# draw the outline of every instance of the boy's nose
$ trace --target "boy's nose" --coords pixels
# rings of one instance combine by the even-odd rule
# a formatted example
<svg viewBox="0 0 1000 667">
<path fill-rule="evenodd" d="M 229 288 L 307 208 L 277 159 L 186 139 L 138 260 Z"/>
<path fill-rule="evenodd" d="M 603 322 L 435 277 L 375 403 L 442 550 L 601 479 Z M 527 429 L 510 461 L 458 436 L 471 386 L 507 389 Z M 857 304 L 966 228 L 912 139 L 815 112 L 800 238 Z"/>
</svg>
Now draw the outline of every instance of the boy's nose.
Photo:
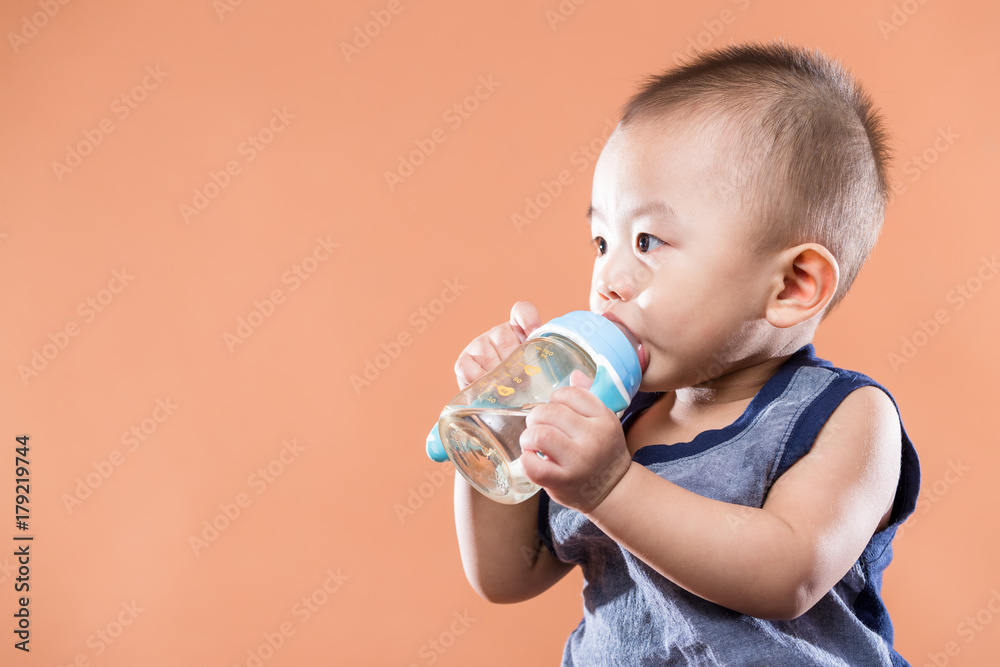
<svg viewBox="0 0 1000 667">
<path fill-rule="evenodd" d="M 597 292 L 602 300 L 631 300 L 635 294 L 635 284 L 634 277 L 620 268 L 609 266 L 598 274 L 595 286 Z"/>
</svg>

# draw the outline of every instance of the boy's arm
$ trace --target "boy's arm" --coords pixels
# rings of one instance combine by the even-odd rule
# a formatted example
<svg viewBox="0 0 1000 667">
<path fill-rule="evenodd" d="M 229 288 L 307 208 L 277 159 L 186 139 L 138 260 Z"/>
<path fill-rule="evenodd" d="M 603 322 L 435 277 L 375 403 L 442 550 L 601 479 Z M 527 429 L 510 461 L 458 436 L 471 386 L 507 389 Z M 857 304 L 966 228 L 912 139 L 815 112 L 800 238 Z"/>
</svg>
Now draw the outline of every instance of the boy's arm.
<svg viewBox="0 0 1000 667">
<path fill-rule="evenodd" d="M 519 504 L 506 505 L 495 502 L 477 491 L 460 475 L 456 475 L 454 496 L 456 528 L 463 566 L 469 582 L 480 595 L 491 602 L 518 602 L 534 597 L 553 585 L 571 569 L 571 565 L 561 562 L 542 545 L 537 535 L 539 495 Z M 527 335 L 541 324 L 535 306 L 527 302 L 518 302 L 513 306 L 509 323 L 497 326 L 474 340 L 460 355 L 455 366 L 459 386 L 464 387 L 490 370 L 525 340 Z"/>
<path fill-rule="evenodd" d="M 585 512 L 605 533 L 674 583 L 701 597 L 748 615 L 769 619 L 793 619 L 808 610 L 850 570 L 892 505 L 899 473 L 901 439 L 898 415 L 890 398 L 876 387 L 863 387 L 849 394 L 822 428 L 811 450 L 773 484 L 762 509 L 750 508 L 705 498 L 663 479 L 621 453 L 610 419 L 599 411 L 581 387 L 569 387 L 551 402 L 559 405 L 535 417 L 540 428 L 522 437 L 522 447 L 544 451 L 549 458 L 526 457 L 526 472 L 557 501 Z M 604 491 L 595 498 L 579 493 L 588 478 L 619 468 Z M 560 438 L 568 432 L 570 441 L 592 443 L 594 448 L 582 456 Z"/>
<path fill-rule="evenodd" d="M 545 591 L 572 569 L 571 565 L 560 561 L 541 544 L 537 534 L 538 509 L 539 499 L 537 495 L 520 504 L 504 505 L 491 500 L 471 487 L 460 475 L 456 475 L 455 500 L 456 526 L 464 570 L 471 585 L 486 600 L 496 603 L 518 602 L 529 599 Z"/>
</svg>

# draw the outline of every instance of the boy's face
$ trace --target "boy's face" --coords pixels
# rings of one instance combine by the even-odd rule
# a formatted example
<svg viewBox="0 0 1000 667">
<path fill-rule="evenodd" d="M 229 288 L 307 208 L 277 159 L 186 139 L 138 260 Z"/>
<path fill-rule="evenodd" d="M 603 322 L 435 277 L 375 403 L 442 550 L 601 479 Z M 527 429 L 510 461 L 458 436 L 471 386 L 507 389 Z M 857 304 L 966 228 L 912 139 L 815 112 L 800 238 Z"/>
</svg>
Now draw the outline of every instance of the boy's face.
<svg viewBox="0 0 1000 667">
<path fill-rule="evenodd" d="M 591 225 L 597 251 L 590 294 L 591 311 L 610 314 L 631 330 L 642 343 L 649 364 L 644 369 L 641 387 L 644 391 L 676 389 L 696 385 L 771 356 L 766 346 L 772 328 L 763 317 L 770 290 L 774 290 L 775 253 L 755 252 L 756 241 L 749 215 L 739 208 L 731 177 L 733 156 L 722 136 L 709 124 L 696 126 L 667 118 L 616 129 L 596 164 L 592 197 Z"/>
</svg>

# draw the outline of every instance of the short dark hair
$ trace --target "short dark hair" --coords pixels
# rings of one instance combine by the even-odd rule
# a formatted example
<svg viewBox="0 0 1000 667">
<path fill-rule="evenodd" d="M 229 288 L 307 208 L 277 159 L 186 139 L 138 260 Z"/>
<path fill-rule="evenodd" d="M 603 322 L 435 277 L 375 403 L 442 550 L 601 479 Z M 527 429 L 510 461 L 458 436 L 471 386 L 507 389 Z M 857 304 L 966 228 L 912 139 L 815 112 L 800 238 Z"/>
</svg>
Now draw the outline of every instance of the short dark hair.
<svg viewBox="0 0 1000 667">
<path fill-rule="evenodd" d="M 759 225 L 760 246 L 814 242 L 827 247 L 840 264 L 840 283 L 827 312 L 843 298 L 873 248 L 881 228 L 888 196 L 887 170 L 890 158 L 883 118 L 855 79 L 838 63 L 817 52 L 778 43 L 735 45 L 698 55 L 691 62 L 649 78 L 642 88 L 623 108 L 620 126 L 660 119 L 675 113 L 724 121 L 726 127 L 735 131 L 741 147 L 730 168 L 738 198 Z"/>
</svg>

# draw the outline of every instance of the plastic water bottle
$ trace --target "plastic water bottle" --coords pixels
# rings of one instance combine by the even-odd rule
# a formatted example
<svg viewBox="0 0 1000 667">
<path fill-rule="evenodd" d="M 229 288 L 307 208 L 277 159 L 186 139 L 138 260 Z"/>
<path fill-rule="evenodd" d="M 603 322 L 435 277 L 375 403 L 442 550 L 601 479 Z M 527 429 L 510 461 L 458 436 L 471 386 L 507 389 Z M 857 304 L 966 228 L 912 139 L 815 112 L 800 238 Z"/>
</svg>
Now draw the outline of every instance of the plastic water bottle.
<svg viewBox="0 0 1000 667">
<path fill-rule="evenodd" d="M 590 389 L 607 407 L 620 416 L 638 390 L 641 378 L 637 341 L 625 327 L 590 311 L 575 311 L 550 321 L 537 329 L 499 364 L 456 395 L 445 407 L 427 439 L 427 454 L 434 461 L 450 460 L 472 486 L 497 502 L 508 504 L 519 503 L 533 496 L 539 489 L 524 473 L 519 438 L 525 427 L 525 419 L 532 408 L 548 401 L 555 389 L 569 385 L 571 372 L 579 370 L 594 380 Z"/>
</svg>

